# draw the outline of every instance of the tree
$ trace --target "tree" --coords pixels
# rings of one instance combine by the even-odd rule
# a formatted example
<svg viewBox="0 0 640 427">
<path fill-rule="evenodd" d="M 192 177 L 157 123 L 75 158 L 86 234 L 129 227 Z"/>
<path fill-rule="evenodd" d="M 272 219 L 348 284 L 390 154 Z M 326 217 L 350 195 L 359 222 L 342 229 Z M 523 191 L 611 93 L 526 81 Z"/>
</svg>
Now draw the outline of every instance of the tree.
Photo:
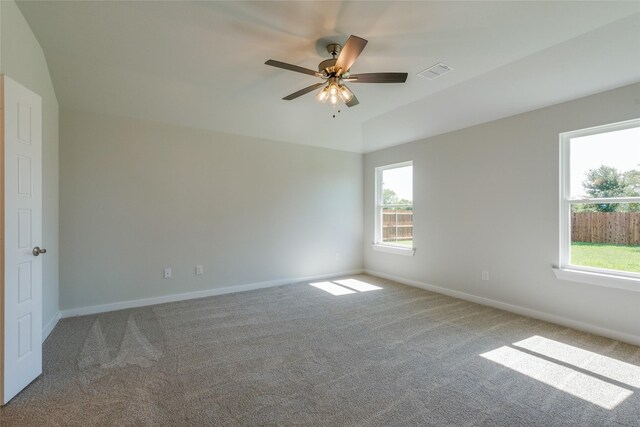
<svg viewBox="0 0 640 427">
<path fill-rule="evenodd" d="M 586 174 L 586 179 L 582 183 L 586 192 L 590 197 L 597 198 L 640 196 L 640 171 L 635 170 L 631 170 L 621 174 L 615 167 L 602 165 L 596 169 L 590 169 Z M 636 211 L 640 209 L 640 204 L 631 204 L 625 205 L 618 203 L 601 203 L 603 204 L 585 205 L 576 210 L 611 212 L 622 210 Z"/>
<path fill-rule="evenodd" d="M 408 200 L 404 199 L 399 199 L 397 195 L 393 190 L 389 189 L 383 189 L 383 205 L 410 205 L 405 208 L 400 207 L 396 207 L 397 210 L 411 210 L 412 202 Z"/>
<path fill-rule="evenodd" d="M 602 165 L 596 169 L 590 169 L 586 174 L 586 180 L 582 182 L 584 188 L 589 196 L 596 198 L 621 197 L 625 197 L 625 184 L 622 175 L 616 168 L 610 166 Z M 602 212 L 612 212 L 618 209 L 619 204 L 609 203 L 593 205 L 596 210 Z"/>
<path fill-rule="evenodd" d="M 623 182 L 625 186 L 626 195 L 630 197 L 635 197 L 640 196 L 640 171 L 634 169 L 626 172 L 622 176 Z"/>
<path fill-rule="evenodd" d="M 632 197 L 636 197 L 640 196 L 640 171 L 634 169 L 623 173 L 623 179 L 625 186 L 626 196 Z M 627 205 L 628 211 L 635 212 L 640 212 L 640 203 L 631 203 Z"/>
<path fill-rule="evenodd" d="M 396 194 L 393 190 L 388 189 L 384 189 L 383 192 L 383 204 L 385 205 L 389 205 L 398 204 L 398 198 Z"/>
</svg>

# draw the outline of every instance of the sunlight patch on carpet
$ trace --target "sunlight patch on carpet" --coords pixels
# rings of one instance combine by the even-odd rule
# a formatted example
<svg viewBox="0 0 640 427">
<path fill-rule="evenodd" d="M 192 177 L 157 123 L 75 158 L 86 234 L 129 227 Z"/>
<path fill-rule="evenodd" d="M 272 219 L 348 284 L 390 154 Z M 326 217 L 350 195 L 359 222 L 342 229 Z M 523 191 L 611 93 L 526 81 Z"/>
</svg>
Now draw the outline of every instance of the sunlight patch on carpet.
<svg viewBox="0 0 640 427">
<path fill-rule="evenodd" d="M 333 295 L 337 296 L 356 293 L 356 291 L 339 285 L 335 283 L 330 282 L 322 282 L 310 283 L 310 285 L 316 288 L 320 289 Z"/>
<path fill-rule="evenodd" d="M 632 391 L 571 368 L 508 346 L 504 346 L 482 354 L 480 356 L 569 394 L 609 410 L 614 408 L 632 395 Z"/>
<path fill-rule="evenodd" d="M 513 344 L 515 346 L 532 351 L 537 353 L 572 365 L 618 382 L 623 383 L 635 388 L 640 388 L 640 367 L 632 364 L 621 361 L 570 345 L 539 336 L 534 336 Z"/>
<path fill-rule="evenodd" d="M 332 283 L 334 283 L 353 289 L 360 292 L 366 292 L 370 291 L 383 289 L 383 288 L 364 282 L 360 280 L 350 278 L 348 279 L 340 280 L 336 280 Z"/>
</svg>

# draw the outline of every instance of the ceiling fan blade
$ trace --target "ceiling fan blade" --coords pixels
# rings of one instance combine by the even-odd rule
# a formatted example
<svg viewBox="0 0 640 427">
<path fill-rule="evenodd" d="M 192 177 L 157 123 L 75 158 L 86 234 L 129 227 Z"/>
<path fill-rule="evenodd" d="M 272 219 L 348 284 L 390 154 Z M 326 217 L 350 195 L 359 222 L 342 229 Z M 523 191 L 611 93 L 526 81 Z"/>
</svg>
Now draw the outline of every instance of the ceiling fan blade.
<svg viewBox="0 0 640 427">
<path fill-rule="evenodd" d="M 353 83 L 405 83 L 408 75 L 407 73 L 395 73 L 391 72 L 389 73 L 374 73 L 354 74 L 350 75 L 347 80 Z M 356 80 L 349 80 L 354 78 Z"/>
<path fill-rule="evenodd" d="M 359 104 L 359 102 L 357 98 L 354 94 L 349 102 L 346 103 L 347 107 L 352 107 Z"/>
<path fill-rule="evenodd" d="M 292 100 L 296 98 L 306 94 L 324 85 L 325 83 L 326 82 L 322 82 L 310 86 L 293 93 L 281 99 L 286 100 Z"/>
<path fill-rule="evenodd" d="M 283 69 L 301 73 L 310 75 L 318 77 L 322 77 L 322 74 L 316 71 L 302 67 L 274 60 L 267 60 L 264 64 L 268 65 Z"/>
<path fill-rule="evenodd" d="M 342 70 L 342 72 L 347 72 L 359 56 L 368 42 L 367 40 L 353 35 L 351 35 L 341 50 L 337 59 L 335 66 L 335 70 Z"/>
</svg>

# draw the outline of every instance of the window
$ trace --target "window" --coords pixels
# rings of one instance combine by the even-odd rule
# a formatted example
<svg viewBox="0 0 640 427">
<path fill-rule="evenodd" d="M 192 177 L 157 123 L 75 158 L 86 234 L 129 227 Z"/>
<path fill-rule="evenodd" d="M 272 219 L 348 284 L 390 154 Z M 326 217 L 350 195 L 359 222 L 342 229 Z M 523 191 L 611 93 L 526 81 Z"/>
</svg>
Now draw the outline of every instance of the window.
<svg viewBox="0 0 640 427">
<path fill-rule="evenodd" d="M 375 237 L 374 248 L 383 251 L 409 255 L 414 254 L 413 233 L 413 163 L 410 161 L 376 168 L 375 173 L 376 180 L 375 187 L 375 203 L 376 207 L 375 222 Z"/>
<path fill-rule="evenodd" d="M 600 284 L 602 278 L 626 279 L 622 283 L 640 289 L 640 119 L 561 134 L 561 217 L 560 270 L 570 270 L 585 273 L 592 273 L 600 277 L 596 281 Z"/>
</svg>

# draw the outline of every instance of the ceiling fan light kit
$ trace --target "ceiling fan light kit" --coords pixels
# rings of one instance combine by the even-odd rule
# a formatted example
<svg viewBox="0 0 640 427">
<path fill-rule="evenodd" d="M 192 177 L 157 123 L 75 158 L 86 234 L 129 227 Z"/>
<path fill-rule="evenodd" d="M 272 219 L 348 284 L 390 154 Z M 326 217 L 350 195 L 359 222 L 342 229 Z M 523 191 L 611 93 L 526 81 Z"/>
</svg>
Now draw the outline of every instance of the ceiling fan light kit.
<svg viewBox="0 0 640 427">
<path fill-rule="evenodd" d="M 344 103 L 348 103 L 352 99 L 354 95 L 353 93 L 346 85 L 340 84 L 336 78 L 331 78 L 331 81 L 326 84 L 323 89 L 319 91 L 315 98 L 324 103 L 329 100 L 332 105 L 336 105 L 338 103 L 338 99 L 341 99 Z"/>
<path fill-rule="evenodd" d="M 318 88 L 322 87 L 316 96 L 317 100 L 323 103 L 329 102 L 334 107 L 341 101 L 350 108 L 360 103 L 354 94 L 343 82 L 364 83 L 405 83 L 408 73 L 382 73 L 350 74 L 351 67 L 362 52 L 368 41 L 357 36 L 351 35 L 343 47 L 336 43 L 327 44 L 327 51 L 333 57 L 320 62 L 317 72 L 306 68 L 274 60 L 268 60 L 264 64 L 321 78 L 324 82 L 315 84 L 288 95 L 282 100 L 293 100 Z"/>
</svg>

